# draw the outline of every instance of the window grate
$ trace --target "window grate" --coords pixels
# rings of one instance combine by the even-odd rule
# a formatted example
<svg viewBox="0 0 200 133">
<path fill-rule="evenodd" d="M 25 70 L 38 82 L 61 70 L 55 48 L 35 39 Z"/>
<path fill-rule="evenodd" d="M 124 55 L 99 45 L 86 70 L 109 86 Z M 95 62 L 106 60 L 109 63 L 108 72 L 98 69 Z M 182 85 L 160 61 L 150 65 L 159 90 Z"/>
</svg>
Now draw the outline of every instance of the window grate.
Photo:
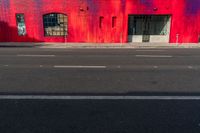
<svg viewBox="0 0 200 133">
<path fill-rule="evenodd" d="M 45 36 L 66 36 L 67 34 L 67 26 L 68 20 L 67 16 L 63 14 L 51 13 L 52 14 L 47 14 L 43 16 L 44 28 L 44 32 Z"/>
</svg>

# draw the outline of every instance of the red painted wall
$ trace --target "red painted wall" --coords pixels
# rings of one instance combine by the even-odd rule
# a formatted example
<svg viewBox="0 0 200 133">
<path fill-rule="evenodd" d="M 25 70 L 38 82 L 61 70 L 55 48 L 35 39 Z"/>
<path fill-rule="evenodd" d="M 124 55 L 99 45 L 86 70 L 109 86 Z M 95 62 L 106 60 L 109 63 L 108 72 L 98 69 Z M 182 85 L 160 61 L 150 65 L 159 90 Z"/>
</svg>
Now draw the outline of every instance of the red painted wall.
<svg viewBox="0 0 200 133">
<path fill-rule="evenodd" d="M 0 42 L 16 42 L 20 41 L 29 42 L 65 42 L 63 41 L 72 42 L 127 42 L 128 24 L 128 15 L 133 14 L 142 14 L 140 15 L 149 14 L 164 14 L 171 15 L 171 23 L 170 42 L 173 43 L 177 42 L 182 43 L 188 43 L 186 42 L 196 43 L 198 42 L 198 38 L 200 34 L 200 0 L 0 0 Z M 56 13 L 54 12 L 63 13 L 68 15 L 68 35 L 66 39 L 63 37 L 45 37 L 43 27 L 43 15 L 49 13 Z M 27 32 L 27 35 L 23 37 L 18 36 L 17 32 L 16 21 L 15 17 L 16 13 L 24 13 Z M 103 28 L 99 28 L 99 19 L 101 16 L 104 17 L 102 24 Z M 116 26 L 112 28 L 112 17 L 116 16 Z M 180 36 L 177 40 L 177 33 Z"/>
</svg>

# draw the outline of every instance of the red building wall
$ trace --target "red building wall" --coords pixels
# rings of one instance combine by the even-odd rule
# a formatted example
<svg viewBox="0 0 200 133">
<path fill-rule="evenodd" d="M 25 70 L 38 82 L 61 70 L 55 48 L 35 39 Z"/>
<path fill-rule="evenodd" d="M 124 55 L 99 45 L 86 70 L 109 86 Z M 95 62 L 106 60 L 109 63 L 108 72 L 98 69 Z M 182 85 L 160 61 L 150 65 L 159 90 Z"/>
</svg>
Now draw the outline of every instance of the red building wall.
<svg viewBox="0 0 200 133">
<path fill-rule="evenodd" d="M 173 43 L 177 42 L 182 43 L 188 43 L 186 42 L 196 43 L 198 42 L 198 38 L 200 34 L 200 0 L 1 0 L 0 9 L 0 42 L 15 42 L 19 41 L 30 42 L 98 42 L 127 42 L 128 26 L 128 15 L 133 14 L 150 15 L 154 14 L 161 15 L 159 14 L 171 15 L 171 23 L 170 42 Z M 56 13 L 65 13 L 68 17 L 68 35 L 66 38 L 62 37 L 45 37 L 43 27 L 43 15 L 49 13 Z M 27 32 L 27 36 L 18 36 L 17 30 L 17 26 L 15 17 L 16 13 L 24 13 Z M 99 17 L 104 17 L 102 24 L 103 29 L 99 27 Z M 116 17 L 116 26 L 112 28 L 112 17 Z M 176 39 L 178 34 L 178 40 Z"/>
</svg>

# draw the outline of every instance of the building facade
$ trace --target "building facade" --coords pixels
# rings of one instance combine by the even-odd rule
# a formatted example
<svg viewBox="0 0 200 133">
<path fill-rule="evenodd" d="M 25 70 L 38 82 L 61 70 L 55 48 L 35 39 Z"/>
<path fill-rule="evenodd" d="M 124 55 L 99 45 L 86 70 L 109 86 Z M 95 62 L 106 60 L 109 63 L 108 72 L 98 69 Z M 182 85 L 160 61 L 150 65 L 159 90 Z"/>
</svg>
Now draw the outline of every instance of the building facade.
<svg viewBox="0 0 200 133">
<path fill-rule="evenodd" d="M 200 39 L 200 0 L 0 0 L 0 42 L 86 42 L 103 43 L 150 42 L 159 42 L 182 43 L 198 43 Z"/>
</svg>

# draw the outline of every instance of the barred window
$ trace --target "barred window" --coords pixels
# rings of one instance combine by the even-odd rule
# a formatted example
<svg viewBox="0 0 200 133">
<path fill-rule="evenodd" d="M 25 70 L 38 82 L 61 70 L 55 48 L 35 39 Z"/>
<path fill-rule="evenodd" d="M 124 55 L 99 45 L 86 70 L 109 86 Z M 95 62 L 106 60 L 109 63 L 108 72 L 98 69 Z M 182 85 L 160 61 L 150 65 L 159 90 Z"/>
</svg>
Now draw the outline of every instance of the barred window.
<svg viewBox="0 0 200 133">
<path fill-rule="evenodd" d="M 45 37 L 46 36 L 66 36 L 67 34 L 67 26 L 68 20 L 67 16 L 63 14 L 51 13 L 52 14 L 47 14 L 43 16 L 44 30 Z"/>
</svg>

